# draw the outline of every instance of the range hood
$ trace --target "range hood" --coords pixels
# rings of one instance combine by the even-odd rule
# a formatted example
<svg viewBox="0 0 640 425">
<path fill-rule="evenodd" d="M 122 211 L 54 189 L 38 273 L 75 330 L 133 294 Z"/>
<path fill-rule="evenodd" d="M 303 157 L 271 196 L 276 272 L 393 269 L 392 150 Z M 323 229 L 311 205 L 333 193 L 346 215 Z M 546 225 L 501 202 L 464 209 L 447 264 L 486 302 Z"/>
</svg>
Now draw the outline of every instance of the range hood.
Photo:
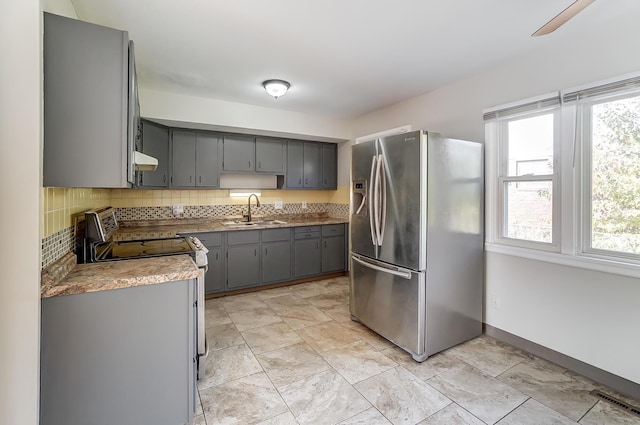
<svg viewBox="0 0 640 425">
<path fill-rule="evenodd" d="M 152 171 L 156 170 L 159 161 L 155 158 L 138 151 L 133 151 L 133 164 L 136 171 Z"/>
</svg>

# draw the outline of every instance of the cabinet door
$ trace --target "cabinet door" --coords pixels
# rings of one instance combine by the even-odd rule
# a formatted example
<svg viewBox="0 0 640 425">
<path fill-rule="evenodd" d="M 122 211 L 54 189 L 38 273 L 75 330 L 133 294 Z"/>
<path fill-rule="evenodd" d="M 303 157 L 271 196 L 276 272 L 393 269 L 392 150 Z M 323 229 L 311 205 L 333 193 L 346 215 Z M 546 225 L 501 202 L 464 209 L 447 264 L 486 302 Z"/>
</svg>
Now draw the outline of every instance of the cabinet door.
<svg viewBox="0 0 640 425">
<path fill-rule="evenodd" d="M 304 155 L 303 153 L 304 169 L 304 182 L 303 187 L 308 188 L 320 188 L 321 160 L 321 152 L 319 143 L 311 142 L 305 142 L 303 147 Z"/>
<path fill-rule="evenodd" d="M 255 144 L 254 137 L 248 136 L 235 135 L 233 136 L 224 136 L 223 149 L 223 170 L 228 171 L 255 171 Z"/>
<path fill-rule="evenodd" d="M 322 238 L 322 265 L 321 269 L 323 273 L 328 272 L 341 271 L 345 271 L 345 242 L 344 235 L 340 236 Z"/>
<path fill-rule="evenodd" d="M 208 270 L 205 276 L 205 293 L 213 293 L 223 291 L 225 288 L 225 265 L 223 247 L 207 247 L 209 250 L 208 255 Z"/>
<path fill-rule="evenodd" d="M 253 244 L 251 245 L 246 245 L 228 246 L 227 251 L 227 289 L 233 289 L 257 285 L 261 283 L 260 266 L 260 249 L 259 244 Z"/>
<path fill-rule="evenodd" d="M 196 180 L 195 185 L 199 187 L 219 187 L 219 181 L 218 152 L 219 139 L 216 135 L 209 133 L 196 133 L 195 170 Z"/>
<path fill-rule="evenodd" d="M 313 239 L 307 239 L 295 240 L 294 247 L 294 277 L 301 277 L 319 274 L 321 269 L 320 256 L 320 238 L 315 238 Z"/>
<path fill-rule="evenodd" d="M 279 140 L 256 138 L 255 144 L 256 154 L 256 172 L 263 172 L 283 174 L 284 172 L 284 150 L 283 141 Z"/>
<path fill-rule="evenodd" d="M 289 241 L 283 241 L 279 242 L 262 243 L 262 283 L 268 283 L 285 281 L 290 279 L 291 275 L 291 245 Z"/>
<path fill-rule="evenodd" d="M 328 143 L 322 143 L 322 189 L 337 189 L 337 145 Z"/>
<path fill-rule="evenodd" d="M 286 188 L 303 188 L 304 166 L 303 160 L 304 156 L 303 142 L 295 141 L 287 141 L 287 158 L 286 181 Z"/>
<path fill-rule="evenodd" d="M 173 130 L 172 133 L 172 175 L 171 179 L 172 187 L 195 187 L 195 161 L 196 133 L 191 131 Z"/>
<path fill-rule="evenodd" d="M 168 187 L 169 183 L 169 178 L 168 174 L 169 168 L 169 128 L 147 121 L 142 121 L 142 152 L 157 159 L 158 163 L 157 169 L 153 171 L 143 171 L 138 173 L 138 186 L 143 187 Z"/>
</svg>

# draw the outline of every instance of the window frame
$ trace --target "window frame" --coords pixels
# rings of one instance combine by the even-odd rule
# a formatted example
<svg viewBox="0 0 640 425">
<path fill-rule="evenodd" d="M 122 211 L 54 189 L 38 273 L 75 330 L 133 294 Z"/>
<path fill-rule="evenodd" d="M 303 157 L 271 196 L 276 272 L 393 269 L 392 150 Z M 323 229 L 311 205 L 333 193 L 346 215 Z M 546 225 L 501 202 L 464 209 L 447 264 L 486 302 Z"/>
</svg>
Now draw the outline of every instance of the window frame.
<svg viewBox="0 0 640 425">
<path fill-rule="evenodd" d="M 593 145 L 592 106 L 633 97 L 640 97 L 640 87 L 611 92 L 589 97 L 583 100 L 578 99 L 576 113 L 580 128 L 579 144 L 581 149 L 579 169 L 580 182 L 578 194 L 579 206 L 577 219 L 579 228 L 577 244 L 578 248 L 578 255 L 585 257 L 613 261 L 621 261 L 625 263 L 640 265 L 640 254 L 594 248 L 592 244 L 592 160 Z"/>
<path fill-rule="evenodd" d="M 497 133 L 497 176 L 495 189 L 497 206 L 497 219 L 493 237 L 495 242 L 507 245 L 556 252 L 560 251 L 561 228 L 560 224 L 561 210 L 560 198 L 559 194 L 561 177 L 560 152 L 560 106 L 547 107 L 497 118 L 495 122 Z M 507 218 L 508 203 L 507 195 L 507 183 L 532 182 L 536 181 L 551 182 L 552 192 L 552 211 L 551 242 L 546 242 L 508 237 Z M 523 176 L 509 175 L 508 130 L 509 122 L 538 117 L 544 115 L 552 115 L 553 119 L 553 173 L 544 175 L 527 175 Z"/>
</svg>

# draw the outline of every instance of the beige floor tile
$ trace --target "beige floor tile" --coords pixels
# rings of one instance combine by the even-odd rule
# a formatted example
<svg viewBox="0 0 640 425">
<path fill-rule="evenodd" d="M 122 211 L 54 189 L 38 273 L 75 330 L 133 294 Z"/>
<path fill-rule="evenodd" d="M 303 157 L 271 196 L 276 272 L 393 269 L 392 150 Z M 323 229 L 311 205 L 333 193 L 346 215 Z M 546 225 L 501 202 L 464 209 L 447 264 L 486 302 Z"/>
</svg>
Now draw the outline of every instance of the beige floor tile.
<svg viewBox="0 0 640 425">
<path fill-rule="evenodd" d="M 488 424 L 493 424 L 524 402 L 529 397 L 489 375 L 484 373 L 473 367 L 466 365 L 450 369 L 428 380 L 429 384 L 475 416 Z"/>
<path fill-rule="evenodd" d="M 333 321 L 329 321 L 297 330 L 298 333 L 310 346 L 318 351 L 324 351 L 350 344 L 359 340 L 359 338 L 355 333 Z"/>
<path fill-rule="evenodd" d="M 206 358 L 205 363 L 204 373 L 202 373 L 198 382 L 198 387 L 201 391 L 200 393 L 202 398 L 202 390 L 207 388 L 254 374 L 263 370 L 254 355 L 245 343 L 213 352 Z"/>
<path fill-rule="evenodd" d="M 550 425 L 575 425 L 576 422 L 564 416 L 532 399 L 529 399 L 497 423 L 500 425 L 537 425 L 541 424 Z"/>
<path fill-rule="evenodd" d="M 632 414 L 603 401 L 599 401 L 579 422 L 582 425 L 640 425 L 640 417 L 632 415 Z"/>
<path fill-rule="evenodd" d="M 245 342 L 241 335 L 233 323 L 218 325 L 212 326 L 206 329 L 206 337 L 210 347 L 210 351 L 214 351 L 238 345 L 244 344 Z"/>
<path fill-rule="evenodd" d="M 255 294 L 263 300 L 270 298 L 275 297 L 293 293 L 294 290 L 297 285 L 292 285 L 270 289 L 260 291 Z"/>
<path fill-rule="evenodd" d="M 487 374 L 495 377 L 526 359 L 519 351 L 490 337 L 485 336 L 481 336 L 446 350 L 447 354 L 457 357 Z"/>
<path fill-rule="evenodd" d="M 333 319 L 340 323 L 350 323 L 352 322 L 348 304 L 340 304 L 338 305 L 332 306 L 328 308 L 323 308 L 322 311 Z"/>
<path fill-rule="evenodd" d="M 351 384 L 356 383 L 393 368 L 397 366 L 397 363 L 387 357 L 362 340 L 354 343 L 341 347 L 321 352 L 321 356 L 342 376 Z"/>
<path fill-rule="evenodd" d="M 287 412 L 270 419 L 258 423 L 257 425 L 298 425 L 299 423 L 290 411 Z"/>
<path fill-rule="evenodd" d="M 256 374 L 205 389 L 201 391 L 205 416 L 208 424 L 240 424 L 244 425 L 253 424 L 276 417 L 287 412 L 288 408 L 264 372 Z"/>
<path fill-rule="evenodd" d="M 306 283 L 298 285 L 293 289 L 293 293 L 303 298 L 307 298 L 313 296 L 324 294 L 326 290 L 325 286 L 314 282 L 312 283 Z"/>
<path fill-rule="evenodd" d="M 308 304 L 307 306 L 290 308 L 279 313 L 279 317 L 295 330 L 321 323 L 331 321 L 332 319 L 320 310 Z"/>
<path fill-rule="evenodd" d="M 281 322 L 241 332 L 243 337 L 253 352 L 258 354 L 295 344 L 303 342 L 302 338 L 286 323 Z"/>
<path fill-rule="evenodd" d="M 351 330 L 362 340 L 368 343 L 372 346 L 377 350 L 380 351 L 394 346 L 394 344 L 389 341 L 371 330 L 363 326 L 350 326 L 352 322 L 343 324 L 343 326 L 347 327 Z"/>
<path fill-rule="evenodd" d="M 261 307 L 253 309 L 247 310 L 228 314 L 229 316 L 239 331 L 243 331 L 275 323 L 282 322 L 281 318 L 275 314 L 273 310 L 267 307 Z"/>
<path fill-rule="evenodd" d="M 485 425 L 483 422 L 465 410 L 455 403 L 451 403 L 451 404 L 417 424 L 420 425 Z"/>
<path fill-rule="evenodd" d="M 398 347 L 393 346 L 382 351 L 382 353 L 399 364 L 402 367 L 420 379 L 425 381 L 456 366 L 461 366 L 462 362 L 459 360 L 441 353 L 431 356 L 421 363 L 415 361 L 410 354 Z"/>
<path fill-rule="evenodd" d="M 394 424 L 415 424 L 433 414 L 451 403 L 449 399 L 421 380 L 399 367 L 397 367 L 358 383 L 353 386 L 389 420 Z"/>
<path fill-rule="evenodd" d="M 305 298 L 308 302 L 316 307 L 321 309 L 325 308 L 329 308 L 341 305 L 348 305 L 348 298 L 344 297 L 342 294 L 330 292 L 331 293 L 323 293 Z"/>
<path fill-rule="evenodd" d="M 205 420 L 205 416 L 202 414 L 194 416 L 193 425 L 207 425 Z"/>
<path fill-rule="evenodd" d="M 279 388 L 283 386 L 315 374 L 331 369 L 330 365 L 309 346 L 305 343 L 300 343 L 264 353 L 255 355 L 259 362 L 276 387 Z"/>
<path fill-rule="evenodd" d="M 343 421 L 338 425 L 392 425 L 378 410 L 374 408 L 370 408 L 361 413 Z"/>
<path fill-rule="evenodd" d="M 280 389 L 281 395 L 300 424 L 334 424 L 351 417 L 371 407 L 370 403 L 343 378 L 334 371 L 326 371 L 295 382 Z"/>
<path fill-rule="evenodd" d="M 267 307 L 267 306 L 254 292 L 249 294 L 245 294 L 237 295 L 221 298 L 222 305 L 227 313 L 236 313 L 241 311 Z"/>
<path fill-rule="evenodd" d="M 308 307 L 310 304 L 304 299 L 296 295 L 292 294 L 286 294 L 281 296 L 265 299 L 264 302 L 271 308 L 275 311 L 279 313 L 285 310 L 297 307 Z"/>
<path fill-rule="evenodd" d="M 546 367 L 544 363 L 530 360 L 521 363 L 497 377 L 503 382 L 567 417 L 573 420 L 577 421 L 595 405 L 598 399 L 589 393 L 595 388 L 588 383 L 553 369 Z"/>
<path fill-rule="evenodd" d="M 207 300 L 205 310 L 205 327 L 207 327 L 225 324 L 231 323 L 231 320 L 228 315 L 226 311 L 221 305 L 216 305 L 210 304 Z"/>
</svg>

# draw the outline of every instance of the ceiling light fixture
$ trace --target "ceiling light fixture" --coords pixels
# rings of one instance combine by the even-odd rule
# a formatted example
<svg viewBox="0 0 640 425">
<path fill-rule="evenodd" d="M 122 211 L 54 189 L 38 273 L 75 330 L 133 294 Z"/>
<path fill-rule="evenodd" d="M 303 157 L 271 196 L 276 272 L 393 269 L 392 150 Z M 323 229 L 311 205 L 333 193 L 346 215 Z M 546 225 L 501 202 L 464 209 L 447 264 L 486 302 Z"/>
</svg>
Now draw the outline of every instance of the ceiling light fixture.
<svg viewBox="0 0 640 425">
<path fill-rule="evenodd" d="M 276 99 L 284 95 L 290 87 L 290 83 L 286 81 L 277 79 L 271 79 L 263 82 L 262 84 L 268 94 L 272 96 Z"/>
</svg>

